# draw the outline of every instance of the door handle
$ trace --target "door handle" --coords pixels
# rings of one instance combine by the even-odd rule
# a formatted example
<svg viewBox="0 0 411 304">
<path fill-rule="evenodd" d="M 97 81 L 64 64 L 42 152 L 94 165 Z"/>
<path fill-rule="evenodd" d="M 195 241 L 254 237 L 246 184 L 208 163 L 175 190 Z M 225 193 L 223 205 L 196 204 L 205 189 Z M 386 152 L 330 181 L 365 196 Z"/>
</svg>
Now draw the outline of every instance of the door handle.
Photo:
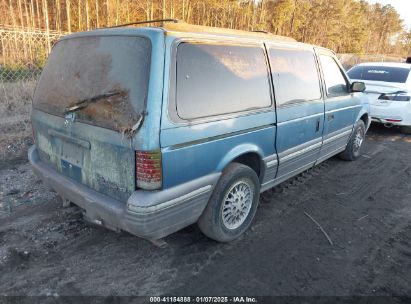
<svg viewBox="0 0 411 304">
<path fill-rule="evenodd" d="M 319 132 L 320 126 L 320 118 L 318 118 L 316 122 L 316 132 Z"/>
<path fill-rule="evenodd" d="M 334 117 L 335 119 L 334 114 L 329 114 L 327 117 L 328 121 L 330 121 L 334 119 Z"/>
</svg>

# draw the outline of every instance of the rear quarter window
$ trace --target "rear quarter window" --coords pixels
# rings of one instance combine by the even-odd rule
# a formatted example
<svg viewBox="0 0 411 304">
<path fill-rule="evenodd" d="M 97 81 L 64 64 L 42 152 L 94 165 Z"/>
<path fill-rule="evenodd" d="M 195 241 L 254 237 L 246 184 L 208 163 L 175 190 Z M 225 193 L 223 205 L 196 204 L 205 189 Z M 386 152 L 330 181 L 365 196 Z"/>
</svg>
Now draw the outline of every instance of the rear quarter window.
<svg viewBox="0 0 411 304">
<path fill-rule="evenodd" d="M 261 46 L 223 45 L 192 43 L 180 43 L 177 49 L 176 72 L 176 107 L 178 116 L 182 119 L 189 120 L 268 107 L 271 105 L 270 82 L 264 50 Z"/>
</svg>

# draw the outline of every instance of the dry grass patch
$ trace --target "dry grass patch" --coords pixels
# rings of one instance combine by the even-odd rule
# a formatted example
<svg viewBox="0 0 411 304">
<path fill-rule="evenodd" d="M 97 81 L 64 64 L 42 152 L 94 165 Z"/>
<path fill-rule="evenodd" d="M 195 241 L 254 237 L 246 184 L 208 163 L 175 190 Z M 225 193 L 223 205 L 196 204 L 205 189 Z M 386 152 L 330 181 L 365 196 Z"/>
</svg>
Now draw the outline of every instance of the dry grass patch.
<svg viewBox="0 0 411 304">
<path fill-rule="evenodd" d="M 32 143 L 31 133 L 30 116 L 32 97 L 35 86 L 35 81 L 20 81 L 22 82 L 4 83 L 0 83 L 0 166 L 26 157 L 27 149 Z"/>
</svg>

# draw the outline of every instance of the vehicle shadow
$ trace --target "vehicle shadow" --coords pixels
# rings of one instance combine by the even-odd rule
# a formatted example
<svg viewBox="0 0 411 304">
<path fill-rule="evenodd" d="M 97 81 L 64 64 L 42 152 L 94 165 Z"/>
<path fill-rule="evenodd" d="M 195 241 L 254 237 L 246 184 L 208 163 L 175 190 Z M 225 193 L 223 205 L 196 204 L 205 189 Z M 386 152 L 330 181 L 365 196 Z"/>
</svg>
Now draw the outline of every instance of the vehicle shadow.
<svg viewBox="0 0 411 304">
<path fill-rule="evenodd" d="M 379 141 L 383 140 L 396 141 L 402 141 L 406 142 L 411 143 L 411 135 L 401 133 L 399 128 L 395 126 L 391 127 L 386 127 L 382 124 L 372 123 L 367 133 L 367 138 L 371 140 L 375 140 Z"/>
</svg>

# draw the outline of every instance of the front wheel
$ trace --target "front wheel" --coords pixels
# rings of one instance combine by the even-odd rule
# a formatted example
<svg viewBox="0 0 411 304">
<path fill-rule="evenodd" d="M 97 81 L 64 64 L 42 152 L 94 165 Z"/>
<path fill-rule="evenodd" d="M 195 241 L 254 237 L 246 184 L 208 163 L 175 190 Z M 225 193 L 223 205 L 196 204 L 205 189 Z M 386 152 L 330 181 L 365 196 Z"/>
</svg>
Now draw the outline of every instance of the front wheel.
<svg viewBox="0 0 411 304">
<path fill-rule="evenodd" d="M 247 230 L 251 223 L 255 215 L 259 201 L 260 189 L 260 183 L 256 173 L 250 167 L 237 163 L 232 163 L 226 168 L 217 184 L 205 210 L 199 219 L 198 226 L 203 233 L 210 238 L 220 242 L 228 242 L 237 238 Z"/>
<path fill-rule="evenodd" d="M 366 129 L 365 131 L 365 126 L 364 121 L 360 120 L 357 122 L 351 137 L 347 145 L 345 150 L 340 154 L 341 159 L 352 161 L 357 159 L 360 155 L 361 150 L 365 137 Z"/>
</svg>

